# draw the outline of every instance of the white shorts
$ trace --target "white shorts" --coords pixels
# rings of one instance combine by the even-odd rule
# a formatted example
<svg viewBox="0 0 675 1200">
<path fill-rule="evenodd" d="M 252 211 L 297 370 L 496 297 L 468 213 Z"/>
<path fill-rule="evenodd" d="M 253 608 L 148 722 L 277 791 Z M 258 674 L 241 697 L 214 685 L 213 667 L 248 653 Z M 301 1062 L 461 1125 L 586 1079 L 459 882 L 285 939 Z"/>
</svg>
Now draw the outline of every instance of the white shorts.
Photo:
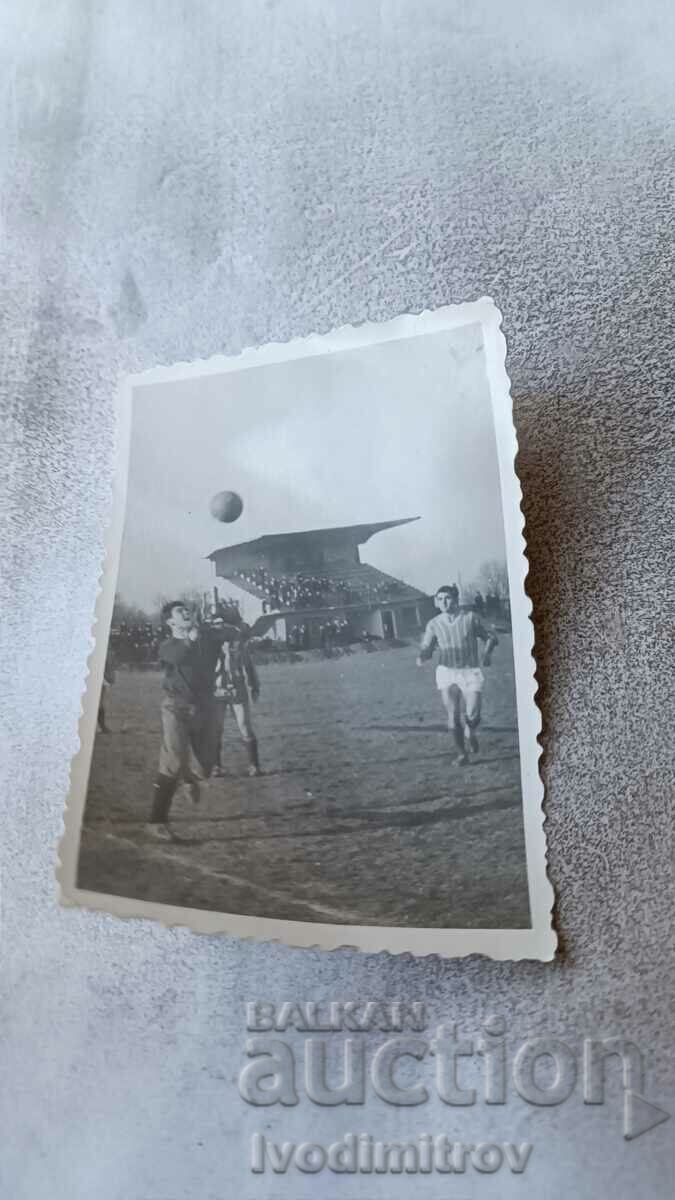
<svg viewBox="0 0 675 1200">
<path fill-rule="evenodd" d="M 439 664 L 436 669 L 436 685 L 439 691 L 455 686 L 465 693 L 482 693 L 484 682 L 484 676 L 481 668 L 452 668 Z"/>
</svg>

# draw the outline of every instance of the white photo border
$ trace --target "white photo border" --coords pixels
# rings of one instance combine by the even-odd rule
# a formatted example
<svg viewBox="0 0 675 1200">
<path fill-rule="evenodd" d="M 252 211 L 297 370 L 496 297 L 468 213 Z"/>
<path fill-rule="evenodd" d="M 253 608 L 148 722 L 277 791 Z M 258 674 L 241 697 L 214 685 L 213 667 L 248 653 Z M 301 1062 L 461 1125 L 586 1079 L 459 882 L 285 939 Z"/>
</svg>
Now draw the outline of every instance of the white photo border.
<svg viewBox="0 0 675 1200">
<path fill-rule="evenodd" d="M 118 391 L 116 453 L 112 516 L 106 539 L 106 553 L 94 624 L 95 645 L 90 657 L 79 727 L 79 749 L 73 759 L 57 872 L 62 906 L 91 908 L 118 916 L 158 920 L 167 926 L 186 926 L 195 932 L 279 942 L 299 948 L 354 948 L 365 952 L 460 957 L 479 954 L 496 960 L 552 960 L 558 943 L 550 920 L 555 896 L 548 877 L 543 812 L 544 788 L 539 772 L 541 720 L 536 693 L 532 607 L 524 586 L 528 570 L 520 483 L 514 466 L 518 445 L 514 426 L 501 314 L 493 301 L 487 297 L 474 302 L 400 316 L 385 323 L 345 326 L 331 332 L 245 350 L 241 354 L 155 368 L 124 378 Z M 133 391 L 147 386 L 221 374 L 451 330 L 471 324 L 481 325 L 497 445 L 511 603 L 524 830 L 531 927 L 516 929 L 458 929 L 344 925 L 274 919 L 175 906 L 80 889 L 76 884 L 80 837 L 124 525 Z"/>
</svg>

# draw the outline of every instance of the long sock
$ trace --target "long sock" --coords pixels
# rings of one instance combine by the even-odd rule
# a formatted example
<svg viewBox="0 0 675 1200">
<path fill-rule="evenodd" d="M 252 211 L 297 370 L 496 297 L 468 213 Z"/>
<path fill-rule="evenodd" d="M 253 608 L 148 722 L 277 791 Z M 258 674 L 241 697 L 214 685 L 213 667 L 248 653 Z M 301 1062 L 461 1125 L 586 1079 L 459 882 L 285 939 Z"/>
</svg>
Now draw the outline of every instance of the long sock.
<svg viewBox="0 0 675 1200">
<path fill-rule="evenodd" d="M 460 722 L 455 722 L 453 725 L 453 734 L 456 746 L 460 754 L 463 755 L 466 753 L 465 739 L 464 730 Z"/>
<path fill-rule="evenodd" d="M 166 824 L 168 820 L 172 799 L 178 783 L 177 779 L 158 773 L 153 788 L 153 794 L 150 820 L 151 824 Z"/>
<path fill-rule="evenodd" d="M 249 762 L 249 765 L 259 770 L 259 759 L 257 738 L 254 736 L 245 739 L 245 743 Z"/>
</svg>

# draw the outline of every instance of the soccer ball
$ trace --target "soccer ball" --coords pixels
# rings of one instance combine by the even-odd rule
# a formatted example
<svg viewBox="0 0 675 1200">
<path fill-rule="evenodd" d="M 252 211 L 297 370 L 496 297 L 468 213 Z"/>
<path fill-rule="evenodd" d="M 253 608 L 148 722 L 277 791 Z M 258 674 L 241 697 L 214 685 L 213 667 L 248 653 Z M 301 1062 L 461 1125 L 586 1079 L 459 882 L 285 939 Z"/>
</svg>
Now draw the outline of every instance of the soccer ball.
<svg viewBox="0 0 675 1200">
<path fill-rule="evenodd" d="M 241 498 L 237 493 L 230 491 L 222 491 L 213 496 L 209 506 L 211 515 L 220 522 L 229 523 L 236 521 L 243 511 L 243 502 Z"/>
</svg>

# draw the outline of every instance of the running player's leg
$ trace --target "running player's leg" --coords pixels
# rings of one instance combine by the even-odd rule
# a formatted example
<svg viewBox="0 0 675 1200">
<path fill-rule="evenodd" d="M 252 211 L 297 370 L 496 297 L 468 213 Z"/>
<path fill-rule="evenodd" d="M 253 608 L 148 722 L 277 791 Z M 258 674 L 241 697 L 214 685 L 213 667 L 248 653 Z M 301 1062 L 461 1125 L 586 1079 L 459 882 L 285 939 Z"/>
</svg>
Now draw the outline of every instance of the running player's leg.
<svg viewBox="0 0 675 1200">
<path fill-rule="evenodd" d="M 452 733 L 458 753 L 457 764 L 464 765 L 467 761 L 464 729 L 465 725 L 465 704 L 462 690 L 454 684 L 449 687 L 440 689 L 441 698 L 447 713 L 449 731 Z"/>
<path fill-rule="evenodd" d="M 469 679 L 465 690 L 466 712 L 466 735 L 471 749 L 474 753 L 478 752 L 479 746 L 476 731 L 480 723 L 482 706 L 482 691 L 483 679 L 482 672 L 476 672 L 474 676 Z"/>
<path fill-rule="evenodd" d="M 249 764 L 248 773 L 252 776 L 260 775 L 260 770 L 257 739 L 252 723 L 249 699 L 242 697 L 240 702 L 233 703 L 233 710 L 239 731 L 246 748 Z"/>
</svg>

